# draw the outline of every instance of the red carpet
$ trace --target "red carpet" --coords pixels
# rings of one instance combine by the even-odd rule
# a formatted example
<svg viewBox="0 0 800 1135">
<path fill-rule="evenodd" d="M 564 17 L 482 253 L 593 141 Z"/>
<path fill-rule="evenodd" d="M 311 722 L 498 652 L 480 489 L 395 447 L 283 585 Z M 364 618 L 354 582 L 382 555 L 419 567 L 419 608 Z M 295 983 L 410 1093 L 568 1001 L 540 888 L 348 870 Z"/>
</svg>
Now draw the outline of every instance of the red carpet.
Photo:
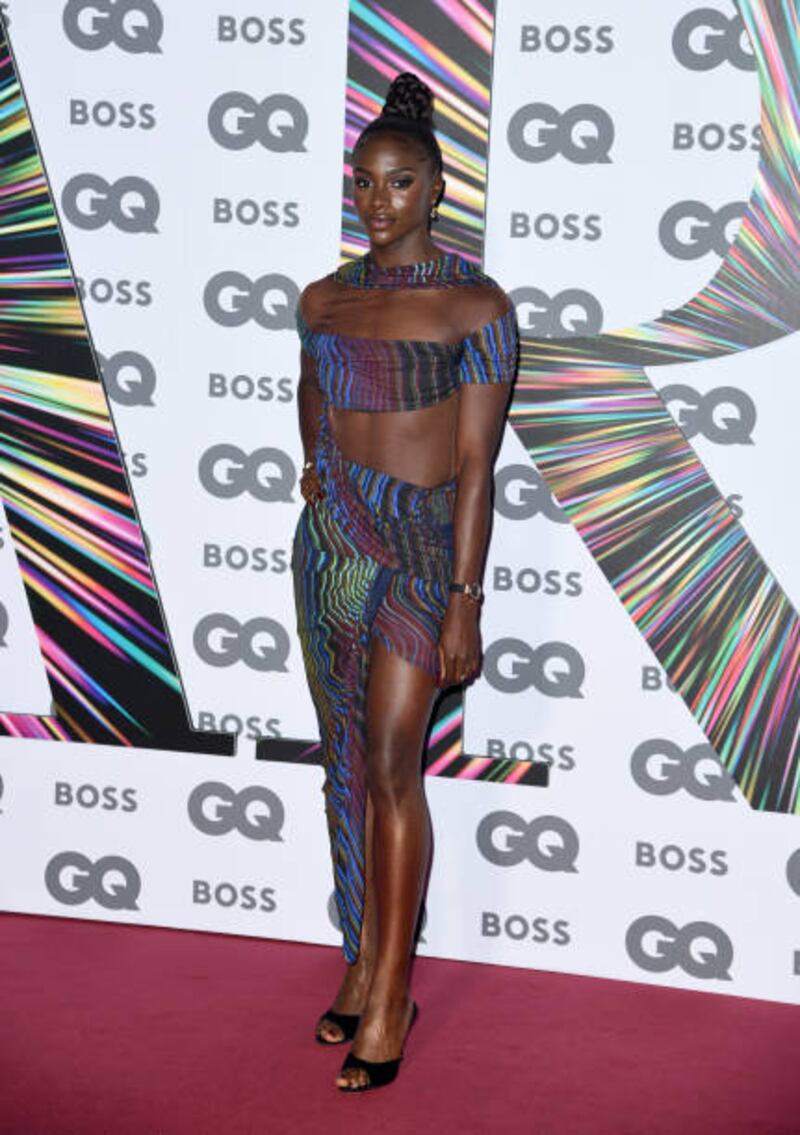
<svg viewBox="0 0 800 1135">
<path fill-rule="evenodd" d="M 421 1009 L 398 1081 L 381 1092 L 346 1098 L 331 1085 L 345 1048 L 325 1051 L 312 1041 L 312 1025 L 337 983 L 341 955 L 334 949 L 205 934 L 0 914 L 0 958 L 3 994 L 0 1069 L 0 1132 L 9 1135 L 278 1135 L 509 1133 L 529 1132 L 533 1135 L 796 1135 L 800 1132 L 799 1013 L 794 1007 L 586 978 L 422 959 L 416 965 L 415 993 Z"/>
</svg>

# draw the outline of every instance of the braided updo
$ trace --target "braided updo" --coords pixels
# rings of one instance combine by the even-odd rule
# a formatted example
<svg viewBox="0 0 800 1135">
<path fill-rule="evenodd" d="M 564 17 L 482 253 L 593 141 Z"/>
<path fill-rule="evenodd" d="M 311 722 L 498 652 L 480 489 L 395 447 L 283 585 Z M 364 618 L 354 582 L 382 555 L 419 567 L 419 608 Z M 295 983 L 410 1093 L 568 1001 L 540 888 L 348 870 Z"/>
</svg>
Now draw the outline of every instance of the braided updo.
<svg viewBox="0 0 800 1135">
<path fill-rule="evenodd" d="M 381 114 L 365 127 L 354 146 L 354 155 L 369 140 L 379 132 L 389 132 L 407 135 L 419 141 L 432 161 L 435 174 L 441 174 L 443 167 L 442 154 L 434 132 L 433 117 L 434 96 L 432 90 L 415 73 L 405 72 L 396 76 L 389 88 Z"/>
</svg>

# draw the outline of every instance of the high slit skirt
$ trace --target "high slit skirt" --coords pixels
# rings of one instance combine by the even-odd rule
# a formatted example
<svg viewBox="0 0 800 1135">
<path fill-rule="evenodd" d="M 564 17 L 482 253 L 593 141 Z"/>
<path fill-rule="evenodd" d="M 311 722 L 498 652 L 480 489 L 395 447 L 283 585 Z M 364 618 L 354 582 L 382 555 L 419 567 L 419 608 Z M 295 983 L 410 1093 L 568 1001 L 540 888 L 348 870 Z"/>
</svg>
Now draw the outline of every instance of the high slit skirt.
<svg viewBox="0 0 800 1135">
<path fill-rule="evenodd" d="M 309 688 L 318 719 L 325 776 L 324 791 L 332 858 L 336 905 L 342 930 L 345 958 L 351 963 L 358 955 L 364 902 L 366 778 L 366 692 L 370 646 L 373 639 L 435 677 L 438 669 L 437 645 L 452 573 L 455 479 L 432 489 L 415 485 L 345 458 L 335 442 L 326 416 L 323 412 L 315 463 L 325 498 L 303 508 L 293 540 L 292 562 L 298 629 Z"/>
</svg>

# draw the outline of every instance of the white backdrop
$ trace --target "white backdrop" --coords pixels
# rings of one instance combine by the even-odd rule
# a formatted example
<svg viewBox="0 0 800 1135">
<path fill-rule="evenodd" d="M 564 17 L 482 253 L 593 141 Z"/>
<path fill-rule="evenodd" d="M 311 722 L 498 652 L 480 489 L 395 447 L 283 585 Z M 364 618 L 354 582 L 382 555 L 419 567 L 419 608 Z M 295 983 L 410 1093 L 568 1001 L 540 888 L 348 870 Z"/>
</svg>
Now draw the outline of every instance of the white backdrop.
<svg viewBox="0 0 800 1135">
<path fill-rule="evenodd" d="M 0 904 L 7 909 L 335 942 L 319 769 L 254 761 L 257 736 L 313 737 L 316 731 L 295 636 L 288 565 L 290 540 L 300 505 L 295 479 L 300 457 L 294 394 L 298 348 L 290 314 L 298 288 L 336 265 L 339 247 L 347 0 L 295 0 L 289 16 L 265 16 L 245 0 L 186 8 L 164 0 L 159 50 L 132 50 L 124 37 L 156 26 L 132 12 L 107 47 L 79 47 L 99 26 L 90 3 L 71 24 L 61 0 L 9 0 L 12 41 L 109 395 L 195 724 L 241 732 L 235 759 L 4 739 L 0 744 Z M 421 952 L 793 1001 L 800 986 L 800 829 L 797 818 L 753 813 L 711 755 L 697 727 L 571 526 L 560 515 L 514 434 L 507 431 L 498 463 L 494 534 L 486 577 L 484 676 L 466 696 L 467 751 L 552 762 L 549 789 L 427 779 L 437 841 Z M 757 160 L 758 82 L 734 36 L 721 35 L 735 8 L 720 0 L 716 26 L 704 27 L 696 3 L 587 2 L 499 0 L 494 69 L 485 267 L 515 296 L 521 325 L 542 334 L 627 326 L 684 302 L 713 274 L 726 233 L 718 209 L 748 198 Z M 653 380 L 791 597 L 800 599 L 798 541 L 780 485 L 792 484 L 796 348 L 793 338 L 734 358 L 650 371 Z M 9 545 L 0 548 L 0 596 L 10 627 L 0 654 L 3 709 L 43 713 L 50 699 Z M 139 179 L 100 225 L 93 216 L 108 191 L 97 180 Z M 221 629 L 218 615 L 257 623 L 250 643 Z M 267 296 L 257 323 L 247 293 L 259 279 Z"/>
</svg>

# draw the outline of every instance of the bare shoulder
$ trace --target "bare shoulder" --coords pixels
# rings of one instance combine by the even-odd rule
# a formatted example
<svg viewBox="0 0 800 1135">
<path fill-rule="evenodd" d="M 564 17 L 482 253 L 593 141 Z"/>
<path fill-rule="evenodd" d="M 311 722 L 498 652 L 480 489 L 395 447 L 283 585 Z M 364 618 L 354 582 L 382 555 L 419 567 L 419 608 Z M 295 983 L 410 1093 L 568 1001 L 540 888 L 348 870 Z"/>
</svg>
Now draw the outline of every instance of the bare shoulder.
<svg viewBox="0 0 800 1135">
<path fill-rule="evenodd" d="M 514 306 L 505 291 L 495 282 L 487 278 L 484 282 L 477 283 L 473 286 L 459 289 L 458 298 L 462 334 L 466 336 L 508 313 Z"/>
<path fill-rule="evenodd" d="M 336 286 L 334 282 L 332 273 L 308 284 L 301 293 L 299 303 L 300 311 L 306 322 L 313 325 L 320 317 Z"/>
</svg>

